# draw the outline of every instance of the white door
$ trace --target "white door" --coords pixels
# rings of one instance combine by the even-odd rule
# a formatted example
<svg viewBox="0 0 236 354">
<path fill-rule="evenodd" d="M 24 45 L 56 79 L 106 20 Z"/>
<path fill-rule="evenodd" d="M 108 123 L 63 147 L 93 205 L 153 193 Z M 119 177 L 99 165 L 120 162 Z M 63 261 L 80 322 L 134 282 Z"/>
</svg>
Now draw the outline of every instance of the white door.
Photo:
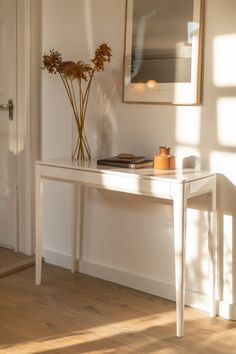
<svg viewBox="0 0 236 354">
<path fill-rule="evenodd" d="M 17 228 L 16 207 L 17 193 L 16 189 L 17 173 L 17 158 L 16 151 L 17 151 L 15 107 L 14 107 L 12 120 L 9 119 L 9 111 L 6 106 L 11 98 L 15 106 L 16 88 L 16 38 L 15 29 L 16 7 L 15 0 L 0 0 L 0 246 L 8 247 L 17 250 Z"/>
</svg>

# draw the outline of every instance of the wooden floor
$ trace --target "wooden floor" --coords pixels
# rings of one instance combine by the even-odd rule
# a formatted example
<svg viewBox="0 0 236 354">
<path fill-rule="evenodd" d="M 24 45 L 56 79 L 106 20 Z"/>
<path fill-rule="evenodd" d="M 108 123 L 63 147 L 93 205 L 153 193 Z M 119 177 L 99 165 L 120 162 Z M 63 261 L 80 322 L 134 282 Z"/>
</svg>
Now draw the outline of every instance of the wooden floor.
<svg viewBox="0 0 236 354">
<path fill-rule="evenodd" d="M 0 278 L 26 268 L 33 265 L 34 263 L 34 257 L 31 257 L 26 255 L 19 252 L 15 252 L 12 250 L 6 248 L 0 247 Z"/>
<path fill-rule="evenodd" d="M 43 284 L 39 286 L 34 286 L 34 268 L 32 267 L 4 278 L 0 279 L 0 353 L 18 354 L 37 353 L 61 353 L 65 354 L 76 353 L 93 354 L 104 353 L 135 354 L 141 353 L 150 354 L 154 353 L 163 354 L 191 354 L 195 353 L 208 354 L 236 354 L 236 322 L 228 321 L 221 318 L 210 319 L 206 313 L 189 308 L 185 312 L 185 338 L 176 338 L 175 333 L 175 303 L 137 291 L 81 274 L 72 274 L 68 271 L 60 268 L 43 264 Z"/>
</svg>

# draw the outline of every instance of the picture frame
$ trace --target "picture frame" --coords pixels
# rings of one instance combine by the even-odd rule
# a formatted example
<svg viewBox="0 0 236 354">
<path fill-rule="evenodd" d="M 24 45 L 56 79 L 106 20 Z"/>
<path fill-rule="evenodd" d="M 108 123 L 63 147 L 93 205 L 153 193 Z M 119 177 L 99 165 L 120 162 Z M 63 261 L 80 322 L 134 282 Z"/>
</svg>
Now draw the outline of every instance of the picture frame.
<svg viewBox="0 0 236 354">
<path fill-rule="evenodd" d="M 197 105 L 201 103 L 202 60 L 203 30 L 204 0 L 126 0 L 126 15 L 124 61 L 123 102 L 130 103 L 150 103 L 180 105 Z"/>
</svg>

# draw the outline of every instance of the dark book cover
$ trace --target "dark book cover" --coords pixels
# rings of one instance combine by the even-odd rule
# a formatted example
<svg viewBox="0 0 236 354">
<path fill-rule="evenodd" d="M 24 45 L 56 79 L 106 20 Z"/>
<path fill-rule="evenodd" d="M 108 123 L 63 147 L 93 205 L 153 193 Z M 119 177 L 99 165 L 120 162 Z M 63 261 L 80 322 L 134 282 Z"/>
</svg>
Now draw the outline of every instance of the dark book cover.
<svg viewBox="0 0 236 354">
<path fill-rule="evenodd" d="M 109 166 L 119 167 L 132 169 L 145 168 L 152 168 L 153 166 L 153 160 L 149 159 L 143 159 L 138 162 L 134 162 L 117 160 L 112 160 L 108 158 L 109 159 L 101 159 L 97 160 L 97 163 L 98 165 Z"/>
</svg>

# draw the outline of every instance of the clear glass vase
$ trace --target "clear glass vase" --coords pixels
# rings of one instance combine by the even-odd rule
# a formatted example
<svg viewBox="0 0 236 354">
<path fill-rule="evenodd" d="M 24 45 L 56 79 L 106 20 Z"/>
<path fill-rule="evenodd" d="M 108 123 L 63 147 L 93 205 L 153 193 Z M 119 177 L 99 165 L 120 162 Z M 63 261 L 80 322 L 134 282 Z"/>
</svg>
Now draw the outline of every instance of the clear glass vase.
<svg viewBox="0 0 236 354">
<path fill-rule="evenodd" d="M 80 160 L 80 161 L 89 160 L 91 159 L 91 153 L 89 145 L 84 126 L 79 128 L 77 124 L 77 138 L 76 142 L 72 156 L 73 159 Z"/>
</svg>

